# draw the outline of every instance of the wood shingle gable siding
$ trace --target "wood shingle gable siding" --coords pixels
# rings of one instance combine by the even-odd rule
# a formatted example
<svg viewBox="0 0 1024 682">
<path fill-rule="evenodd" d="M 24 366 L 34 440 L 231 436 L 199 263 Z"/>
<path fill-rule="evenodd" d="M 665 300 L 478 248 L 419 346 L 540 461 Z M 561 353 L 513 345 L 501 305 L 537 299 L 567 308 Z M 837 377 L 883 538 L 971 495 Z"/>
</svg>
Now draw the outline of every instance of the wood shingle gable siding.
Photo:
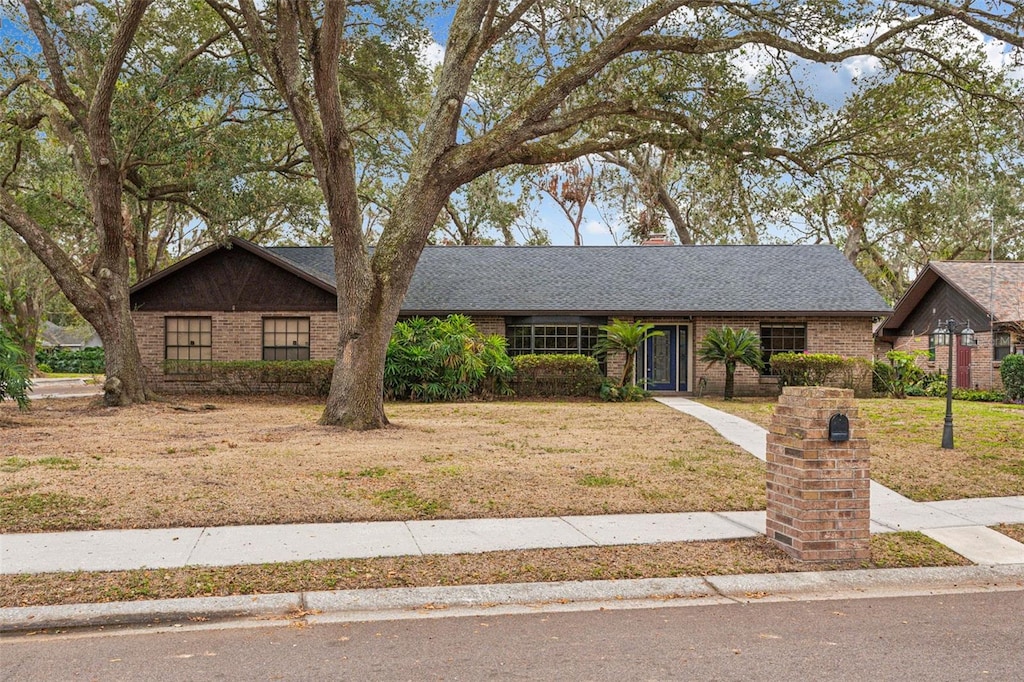
<svg viewBox="0 0 1024 682">
<path fill-rule="evenodd" d="M 132 292 L 132 309 L 147 311 L 334 311 L 337 305 L 335 296 L 326 285 L 317 285 L 245 249 L 233 248 L 216 250 L 192 262 L 189 267 L 179 268 L 147 286 L 137 285 Z"/>
</svg>

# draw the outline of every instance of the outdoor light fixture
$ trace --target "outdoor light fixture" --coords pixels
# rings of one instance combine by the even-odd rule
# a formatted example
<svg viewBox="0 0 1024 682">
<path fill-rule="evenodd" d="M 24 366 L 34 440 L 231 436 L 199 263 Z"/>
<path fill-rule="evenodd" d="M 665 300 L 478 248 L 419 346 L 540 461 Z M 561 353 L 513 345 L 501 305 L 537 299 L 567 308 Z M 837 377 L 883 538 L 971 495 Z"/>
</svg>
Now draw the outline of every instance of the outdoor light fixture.
<svg viewBox="0 0 1024 682">
<path fill-rule="evenodd" d="M 946 401 L 946 410 L 941 447 L 945 449 L 953 449 L 953 425 L 952 406 L 953 378 L 952 374 L 953 364 L 953 339 L 956 328 L 963 324 L 953 319 L 939 321 L 939 326 L 931 333 L 934 347 L 949 346 L 948 355 Z M 960 346 L 965 347 L 975 347 L 977 344 L 975 332 L 970 326 L 968 322 L 960 332 Z"/>
</svg>

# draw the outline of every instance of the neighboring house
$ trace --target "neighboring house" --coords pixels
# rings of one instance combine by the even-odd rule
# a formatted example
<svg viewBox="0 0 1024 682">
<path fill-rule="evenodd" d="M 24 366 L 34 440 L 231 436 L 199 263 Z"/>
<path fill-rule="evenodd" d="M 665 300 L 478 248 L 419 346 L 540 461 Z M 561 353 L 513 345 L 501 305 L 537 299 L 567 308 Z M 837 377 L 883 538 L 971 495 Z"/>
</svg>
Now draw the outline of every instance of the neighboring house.
<svg viewBox="0 0 1024 682">
<path fill-rule="evenodd" d="M 958 339 L 954 347 L 953 374 L 956 387 L 990 389 L 1002 387 L 999 371 L 1000 362 L 1007 354 L 1024 352 L 1024 261 L 935 261 L 929 263 L 894 307 L 893 313 L 875 331 L 877 352 L 881 358 L 887 350 L 922 351 L 919 363 L 926 371 L 945 373 L 948 365 L 948 348 L 938 349 L 938 357 L 930 334 L 945 320 L 953 319 L 962 324 L 968 324 L 976 332 L 977 344 L 975 348 L 961 347 Z"/>
<path fill-rule="evenodd" d="M 598 327 L 614 318 L 652 322 L 665 334 L 650 340 L 638 359 L 638 376 L 654 391 L 691 392 L 704 377 L 709 391 L 722 390 L 724 368 L 709 368 L 696 358 L 696 347 L 709 328 L 727 325 L 759 333 L 767 356 L 780 351 L 825 352 L 872 358 L 872 320 L 890 311 L 880 296 L 835 247 L 825 245 L 793 246 L 523 247 L 427 247 L 420 258 L 402 309 L 402 317 L 467 314 L 481 332 L 505 335 L 510 353 L 590 353 L 598 338 Z M 197 389 L 203 362 L 234 360 L 333 359 L 337 333 L 334 261 L 330 247 L 261 247 L 233 237 L 228 245 L 210 248 L 164 270 L 131 288 L 131 302 L 142 359 L 155 389 Z M 737 390 L 750 395 L 776 393 L 777 379 L 744 368 L 737 372 Z M 622 358 L 608 358 L 609 376 L 622 371 Z"/>
<path fill-rule="evenodd" d="M 59 348 L 71 350 L 78 350 L 85 348 L 102 346 L 102 342 L 97 332 L 89 325 L 74 327 L 61 327 L 49 321 L 43 321 L 40 327 L 40 340 L 39 347 L 44 348 Z"/>
</svg>

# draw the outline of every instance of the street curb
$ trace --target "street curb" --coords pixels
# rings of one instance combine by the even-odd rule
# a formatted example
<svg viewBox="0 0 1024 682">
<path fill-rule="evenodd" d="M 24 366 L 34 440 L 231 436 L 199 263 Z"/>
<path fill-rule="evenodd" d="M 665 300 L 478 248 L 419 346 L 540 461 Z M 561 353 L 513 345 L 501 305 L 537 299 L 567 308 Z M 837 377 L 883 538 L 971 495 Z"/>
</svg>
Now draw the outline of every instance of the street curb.
<svg viewBox="0 0 1024 682">
<path fill-rule="evenodd" d="M 0 633 L 128 625 L 188 623 L 248 619 L 304 619 L 307 623 L 453 616 L 665 606 L 751 603 L 762 601 L 800 601 L 1024 590 L 1024 564 L 967 567 L 883 569 L 674 578 L 375 589 L 198 598 L 0 609 Z"/>
</svg>

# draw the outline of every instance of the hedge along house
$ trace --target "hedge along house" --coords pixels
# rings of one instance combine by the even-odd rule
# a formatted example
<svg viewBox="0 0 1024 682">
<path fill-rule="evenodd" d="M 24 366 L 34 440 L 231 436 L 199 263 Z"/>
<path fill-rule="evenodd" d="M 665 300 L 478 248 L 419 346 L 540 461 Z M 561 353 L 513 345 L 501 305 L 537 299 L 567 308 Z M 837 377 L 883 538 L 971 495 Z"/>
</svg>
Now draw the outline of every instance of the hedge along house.
<svg viewBox="0 0 1024 682">
<path fill-rule="evenodd" d="M 759 333 L 766 357 L 781 351 L 838 353 L 845 356 L 872 358 L 872 320 L 890 311 L 880 296 L 836 248 L 825 245 L 793 246 L 483 247 L 427 247 L 421 256 L 401 311 L 402 317 L 467 314 L 481 332 L 506 336 L 509 353 L 591 353 L 599 335 L 598 327 L 614 318 L 654 323 L 663 334 L 648 341 L 637 361 L 637 375 L 653 391 L 691 393 L 704 377 L 708 391 L 722 390 L 725 370 L 696 360 L 696 348 L 709 328 L 727 325 Z M 337 340 L 336 302 L 333 254 L 330 247 L 262 247 L 233 237 L 228 244 L 205 250 L 162 271 L 131 288 L 131 301 L 140 349 L 152 388 L 167 391 L 204 389 L 203 365 L 212 361 L 333 359 Z M 736 373 L 737 393 L 772 394 L 778 391 L 777 379 L 743 368 Z M 623 357 L 608 357 L 608 376 L 621 374 Z"/>
<path fill-rule="evenodd" d="M 953 355 L 953 375 L 956 388 L 1000 389 L 1002 385 L 999 370 L 1001 360 L 1011 353 L 1024 353 L 1024 261 L 933 261 L 925 267 L 895 306 L 892 314 L 876 330 L 876 351 L 880 357 L 890 349 L 921 353 L 918 363 L 926 372 L 947 373 L 948 349 L 940 349 L 937 357 L 931 333 L 946 320 L 953 319 L 961 324 L 969 324 L 976 333 L 977 347 L 961 347 L 958 334 Z"/>
</svg>

